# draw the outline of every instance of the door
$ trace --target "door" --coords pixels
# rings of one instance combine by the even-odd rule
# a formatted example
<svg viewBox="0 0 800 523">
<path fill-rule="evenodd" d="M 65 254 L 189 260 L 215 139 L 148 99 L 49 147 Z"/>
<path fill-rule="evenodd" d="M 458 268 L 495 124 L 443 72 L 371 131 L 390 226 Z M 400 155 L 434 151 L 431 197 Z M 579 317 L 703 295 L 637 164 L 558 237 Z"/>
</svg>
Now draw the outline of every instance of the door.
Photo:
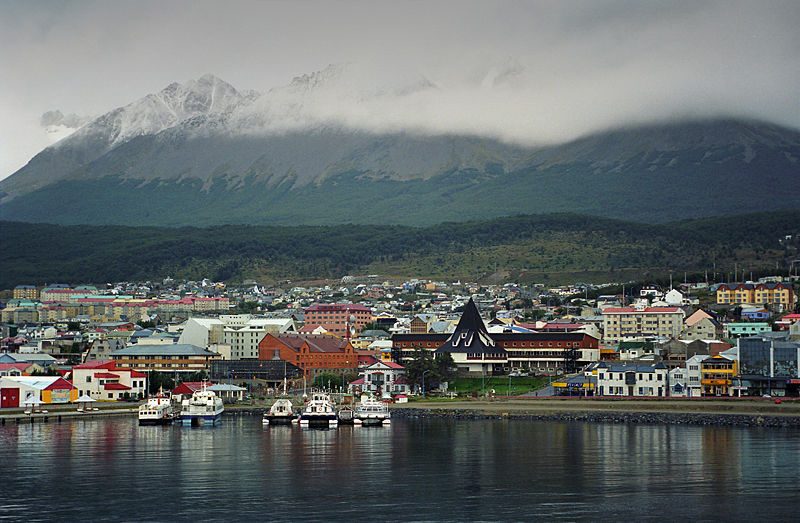
<svg viewBox="0 0 800 523">
<path fill-rule="evenodd" d="M 0 408 L 15 407 L 19 407 L 19 388 L 4 388 L 0 390 Z"/>
</svg>

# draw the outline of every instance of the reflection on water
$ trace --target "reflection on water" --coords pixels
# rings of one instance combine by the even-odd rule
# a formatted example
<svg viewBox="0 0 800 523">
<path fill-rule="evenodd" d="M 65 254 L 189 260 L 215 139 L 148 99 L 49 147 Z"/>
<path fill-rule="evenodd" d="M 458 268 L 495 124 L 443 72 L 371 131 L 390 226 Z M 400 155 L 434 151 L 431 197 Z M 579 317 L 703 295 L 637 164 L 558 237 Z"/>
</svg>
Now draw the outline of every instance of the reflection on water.
<svg viewBox="0 0 800 523">
<path fill-rule="evenodd" d="M 33 520 L 116 519 L 138 520 L 195 519 L 262 519 L 515 520 L 546 517 L 564 519 L 749 519 L 770 517 L 781 520 L 796 518 L 800 463 L 800 432 L 787 430 L 502 421 L 398 420 L 390 427 L 343 427 L 327 430 L 261 425 L 259 417 L 225 417 L 218 427 L 139 427 L 134 419 L 96 419 L 57 424 L 0 426 L 0 518 Z"/>
</svg>

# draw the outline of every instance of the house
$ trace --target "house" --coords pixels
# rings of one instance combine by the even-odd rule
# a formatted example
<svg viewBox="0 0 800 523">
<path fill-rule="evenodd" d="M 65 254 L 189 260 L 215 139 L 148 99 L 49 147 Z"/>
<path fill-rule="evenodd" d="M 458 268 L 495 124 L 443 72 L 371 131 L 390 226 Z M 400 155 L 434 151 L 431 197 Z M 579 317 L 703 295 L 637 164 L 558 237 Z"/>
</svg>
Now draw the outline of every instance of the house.
<svg viewBox="0 0 800 523">
<path fill-rule="evenodd" d="M 662 363 L 647 364 L 630 362 L 603 362 L 598 363 L 597 374 L 597 395 L 603 396 L 664 397 L 668 395 L 668 372 L 666 366 Z"/>
<path fill-rule="evenodd" d="M 142 398 L 146 396 L 148 391 L 147 382 L 147 374 L 133 369 L 120 367 L 112 360 L 93 360 L 72 367 L 72 382 L 78 390 L 78 396 L 87 395 L 96 400 L 107 401 Z"/>
<path fill-rule="evenodd" d="M 770 305 L 777 306 L 785 311 L 794 301 L 794 295 L 791 283 L 776 282 L 774 283 L 732 283 L 719 285 L 716 292 L 717 304 L 725 304 L 729 305 L 738 304 L 751 304 Z"/>
<path fill-rule="evenodd" d="M 409 393 L 408 386 L 403 382 L 398 384 L 398 380 L 403 376 L 404 367 L 396 363 L 390 361 L 386 362 L 379 361 L 364 368 L 362 371 L 364 381 L 361 387 L 361 392 L 370 392 L 379 396 L 388 394 Z"/>
<path fill-rule="evenodd" d="M 722 337 L 723 329 L 722 324 L 718 322 L 714 315 L 702 309 L 698 309 L 684 320 L 684 326 L 681 338 L 686 340 L 709 339 L 718 339 Z"/>
<path fill-rule="evenodd" d="M 771 316 L 770 312 L 763 307 L 742 307 L 740 315 L 743 320 L 754 321 L 764 320 L 768 320 Z"/>
</svg>

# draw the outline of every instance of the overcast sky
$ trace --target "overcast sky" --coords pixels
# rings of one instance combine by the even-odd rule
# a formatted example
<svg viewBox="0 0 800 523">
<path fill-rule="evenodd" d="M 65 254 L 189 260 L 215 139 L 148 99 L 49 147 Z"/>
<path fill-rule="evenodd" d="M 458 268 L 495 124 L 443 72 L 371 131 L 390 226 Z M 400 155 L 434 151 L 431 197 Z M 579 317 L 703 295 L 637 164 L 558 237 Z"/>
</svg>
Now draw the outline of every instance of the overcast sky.
<svg viewBox="0 0 800 523">
<path fill-rule="evenodd" d="M 183 82 L 211 72 L 241 90 L 265 91 L 289 83 L 292 77 L 342 63 L 357 64 L 361 81 L 381 87 L 425 77 L 441 88 L 437 97 L 398 107 L 342 105 L 336 108 L 340 116 L 371 122 L 428 127 L 441 131 L 481 131 L 519 142 L 554 142 L 618 124 L 691 116 L 724 115 L 754 117 L 800 128 L 800 1 L 649 1 L 645 0 L 537 1 L 298 1 L 72 1 L 0 0 L 0 179 L 12 173 L 52 141 L 38 121 L 47 110 L 95 116 L 159 90 L 174 81 Z"/>
</svg>

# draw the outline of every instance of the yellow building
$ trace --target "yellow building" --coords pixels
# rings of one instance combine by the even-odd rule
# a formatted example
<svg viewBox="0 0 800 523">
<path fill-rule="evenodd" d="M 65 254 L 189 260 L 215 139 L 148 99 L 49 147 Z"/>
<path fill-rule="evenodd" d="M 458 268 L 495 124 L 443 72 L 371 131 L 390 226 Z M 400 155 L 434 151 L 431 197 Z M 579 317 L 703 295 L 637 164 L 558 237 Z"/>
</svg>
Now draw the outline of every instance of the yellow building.
<svg viewBox="0 0 800 523">
<path fill-rule="evenodd" d="M 726 396 L 730 395 L 733 378 L 736 374 L 737 368 L 736 361 L 717 355 L 704 360 L 700 363 L 702 394 L 705 396 Z"/>
<path fill-rule="evenodd" d="M 39 296 L 39 292 L 35 286 L 27 285 L 20 285 L 15 287 L 13 291 L 13 298 L 18 299 L 25 299 L 36 300 Z"/>
<path fill-rule="evenodd" d="M 791 284 L 778 282 L 780 283 L 761 283 L 757 284 L 747 283 L 739 283 L 721 284 L 718 288 L 716 293 L 717 303 L 727 305 L 742 304 L 778 305 L 787 308 L 795 301 Z"/>
</svg>

